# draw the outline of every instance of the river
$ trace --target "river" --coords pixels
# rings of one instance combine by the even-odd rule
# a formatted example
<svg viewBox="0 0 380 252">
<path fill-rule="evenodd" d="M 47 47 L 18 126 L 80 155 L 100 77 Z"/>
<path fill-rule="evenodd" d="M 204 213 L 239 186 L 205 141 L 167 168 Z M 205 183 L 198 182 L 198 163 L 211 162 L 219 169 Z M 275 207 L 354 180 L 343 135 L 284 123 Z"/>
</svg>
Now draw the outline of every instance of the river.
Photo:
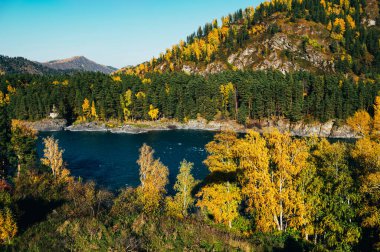
<svg viewBox="0 0 380 252">
<path fill-rule="evenodd" d="M 170 192 L 178 172 L 180 163 L 184 159 L 194 163 L 193 175 L 197 179 L 203 179 L 209 172 L 202 162 L 206 157 L 205 144 L 212 140 L 215 133 L 206 131 L 184 130 L 173 130 L 169 131 L 159 131 L 140 134 L 118 134 L 94 132 L 72 132 L 68 131 L 48 132 L 40 132 L 38 142 L 38 153 L 41 158 L 43 151 L 42 139 L 50 135 L 59 140 L 59 145 L 64 151 L 63 157 L 69 169 L 74 176 L 83 178 L 86 181 L 93 180 L 100 186 L 114 191 L 127 186 L 131 186 L 135 187 L 139 185 L 139 168 L 136 162 L 139 155 L 139 148 L 145 143 L 151 146 L 155 151 L 155 158 L 160 158 L 163 164 L 169 168 L 169 190 Z"/>
</svg>

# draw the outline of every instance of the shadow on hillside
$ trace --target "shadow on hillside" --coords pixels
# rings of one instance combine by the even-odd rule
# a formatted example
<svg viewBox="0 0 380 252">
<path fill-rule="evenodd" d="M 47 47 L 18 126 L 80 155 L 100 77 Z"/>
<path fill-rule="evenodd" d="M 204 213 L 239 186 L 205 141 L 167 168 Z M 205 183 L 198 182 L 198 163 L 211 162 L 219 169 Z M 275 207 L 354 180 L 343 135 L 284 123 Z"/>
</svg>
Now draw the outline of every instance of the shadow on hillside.
<svg viewBox="0 0 380 252">
<path fill-rule="evenodd" d="M 25 231 L 25 230 L 33 225 L 42 221 L 46 220 L 48 214 L 52 212 L 55 209 L 60 206 L 65 202 L 61 201 L 47 201 L 43 199 L 39 198 L 26 198 L 18 201 L 17 204 L 18 209 L 20 209 L 20 216 L 18 226 L 21 233 Z"/>
</svg>

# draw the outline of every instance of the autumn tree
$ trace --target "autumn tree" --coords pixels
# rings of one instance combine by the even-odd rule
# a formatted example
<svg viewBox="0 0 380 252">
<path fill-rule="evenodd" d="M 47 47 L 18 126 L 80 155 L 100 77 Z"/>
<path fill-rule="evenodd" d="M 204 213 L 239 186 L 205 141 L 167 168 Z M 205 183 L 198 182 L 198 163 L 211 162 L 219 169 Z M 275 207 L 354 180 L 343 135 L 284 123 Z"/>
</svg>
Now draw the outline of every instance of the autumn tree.
<svg viewBox="0 0 380 252">
<path fill-rule="evenodd" d="M 207 158 L 204 162 L 205 164 L 212 173 L 232 173 L 236 172 L 237 168 L 236 160 L 236 156 L 233 150 L 233 146 L 234 146 L 237 140 L 237 136 L 235 132 L 231 131 L 225 131 L 215 136 L 213 141 L 212 141 L 206 145 L 206 149 L 209 154 Z"/>
<path fill-rule="evenodd" d="M 91 118 L 96 120 L 97 118 L 98 120 L 98 116 L 96 110 L 95 103 L 96 102 L 92 101 L 91 110 Z"/>
<path fill-rule="evenodd" d="M 363 110 L 359 110 L 361 111 L 357 111 L 353 116 L 348 118 L 347 120 L 347 124 L 356 132 L 360 134 L 362 136 L 368 136 L 371 130 L 371 124 L 372 124 L 371 120 L 371 116 L 365 111 Z"/>
<path fill-rule="evenodd" d="M 380 96 L 376 96 L 375 100 L 374 109 L 373 126 L 373 133 L 374 137 L 379 137 L 380 135 Z"/>
<path fill-rule="evenodd" d="M 194 178 L 191 173 L 193 167 L 193 163 L 188 162 L 185 160 L 181 162 L 179 173 L 174 187 L 175 192 L 176 191 L 174 198 L 170 197 L 168 199 L 168 206 L 169 210 L 175 215 L 181 217 L 186 217 L 188 214 L 188 209 L 194 204 L 194 200 L 192 196 L 191 192 L 196 183 Z"/>
<path fill-rule="evenodd" d="M 239 181 L 242 187 L 242 194 L 247 203 L 247 210 L 254 218 L 256 229 L 263 232 L 268 232 L 276 228 L 273 216 L 276 207 L 275 194 L 275 189 L 271 180 L 271 176 L 269 168 L 269 160 L 270 162 L 269 151 L 265 139 L 262 138 L 258 132 L 250 131 L 246 134 L 245 138 L 237 140 L 234 150 L 239 159 L 238 165 L 238 169 L 242 171 L 239 177 Z"/>
<path fill-rule="evenodd" d="M 162 164 L 158 158 L 158 160 L 153 158 L 154 150 L 149 146 L 145 144 L 140 148 L 140 156 L 137 162 L 140 167 L 140 171 L 139 172 L 141 185 L 137 189 L 138 195 L 146 213 L 150 213 L 154 212 L 158 210 L 166 192 L 165 186 L 168 184 L 168 176 L 169 172 L 167 167 Z"/>
<path fill-rule="evenodd" d="M 132 93 L 131 89 L 128 89 L 125 93 L 120 95 L 120 102 L 123 112 L 124 117 L 124 121 L 126 121 L 130 118 L 132 113 L 131 112 L 130 106 L 132 105 Z"/>
<path fill-rule="evenodd" d="M 159 110 L 160 109 L 156 108 L 151 104 L 149 108 L 148 116 L 149 115 L 151 119 L 152 120 L 156 120 L 158 118 Z"/>
<path fill-rule="evenodd" d="M 241 201 L 241 196 L 240 189 L 236 185 L 229 182 L 224 182 L 226 183 L 208 185 L 202 188 L 200 192 L 196 195 L 199 199 L 197 206 L 202 208 L 214 216 L 216 223 L 222 223 L 227 224 L 231 229 L 233 220 L 239 216 L 238 207 Z"/>
<path fill-rule="evenodd" d="M 304 140 L 296 139 L 292 139 L 288 133 L 281 133 L 277 130 L 273 130 L 271 133 L 264 134 L 270 150 L 270 158 L 273 165 L 272 170 L 272 181 L 275 193 L 274 194 L 274 200 L 276 201 L 276 205 L 273 209 L 273 216 L 276 227 L 280 231 L 284 231 L 289 227 L 298 228 L 303 225 L 305 220 L 303 219 L 305 209 L 303 200 L 298 190 L 296 181 L 302 170 L 306 168 L 308 164 L 309 150 Z"/>
<path fill-rule="evenodd" d="M 10 209 L 9 208 L 5 208 L 2 210 L 0 210 L 0 244 L 10 244 L 11 241 L 16 234 L 18 229 L 17 230 L 17 225 L 13 217 Z"/>
<path fill-rule="evenodd" d="M 373 229 L 375 233 L 374 236 L 377 236 L 377 244 L 373 244 L 373 246 L 379 248 L 380 246 L 380 174 L 380 143 L 367 137 L 366 138 L 360 139 L 356 142 L 354 147 L 351 152 L 351 155 L 356 162 L 359 168 L 360 188 L 359 188 L 361 195 L 362 202 L 359 213 L 362 218 L 362 228 Z"/>
<path fill-rule="evenodd" d="M 58 144 L 58 140 L 56 140 L 52 137 L 48 137 L 43 139 L 44 144 L 45 146 L 44 151 L 43 149 L 44 154 L 43 158 L 41 160 L 42 164 L 43 164 L 51 168 L 53 176 L 57 179 L 65 179 L 68 175 L 69 177 L 69 172 L 65 167 L 62 155 L 64 151 L 60 149 Z"/>
<path fill-rule="evenodd" d="M 14 153 L 15 153 L 17 165 L 17 176 L 19 177 L 23 169 L 30 168 L 34 168 L 36 160 L 36 139 L 37 141 L 36 131 L 26 126 L 21 122 L 13 119 L 12 123 L 12 127 L 11 146 Z"/>
<path fill-rule="evenodd" d="M 222 97 L 221 100 L 222 100 L 222 104 L 223 112 L 225 116 L 228 116 L 228 110 L 230 95 L 232 95 L 234 92 L 234 87 L 232 83 L 230 81 L 228 84 L 222 85 L 220 87 L 220 93 Z"/>
<path fill-rule="evenodd" d="M 85 121 L 91 118 L 91 112 L 92 112 L 90 107 L 90 103 L 88 99 L 86 97 L 83 102 L 82 107 L 83 121 Z"/>
</svg>

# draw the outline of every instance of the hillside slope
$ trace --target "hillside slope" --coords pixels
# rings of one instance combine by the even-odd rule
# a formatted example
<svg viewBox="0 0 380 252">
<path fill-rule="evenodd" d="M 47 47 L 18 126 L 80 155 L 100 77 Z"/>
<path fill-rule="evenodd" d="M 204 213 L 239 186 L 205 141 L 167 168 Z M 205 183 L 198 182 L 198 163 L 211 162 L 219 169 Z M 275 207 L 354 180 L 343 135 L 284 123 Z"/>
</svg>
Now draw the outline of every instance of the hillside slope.
<svg viewBox="0 0 380 252">
<path fill-rule="evenodd" d="M 0 55 L 0 75 L 3 74 L 16 74 L 20 73 L 27 74 L 36 74 L 40 75 L 45 74 L 52 74 L 61 72 L 47 67 L 40 64 L 21 57 L 11 57 Z"/>
<path fill-rule="evenodd" d="M 150 72 L 161 72 L 183 71 L 189 73 L 207 74 L 220 72 L 224 70 L 257 70 L 274 69 L 286 72 L 302 70 L 321 73 L 338 72 L 347 73 L 353 76 L 360 76 L 369 72 L 378 73 L 380 68 L 380 51 L 378 43 L 380 37 L 378 1 L 374 0 L 363 1 L 359 0 L 349 1 L 319 0 L 295 1 L 278 1 L 266 2 L 260 5 L 255 9 L 251 7 L 244 10 L 240 10 L 221 19 L 221 24 L 216 20 L 199 28 L 197 32 L 188 36 L 186 42 L 182 41 L 168 49 L 158 57 L 134 67 L 126 67 L 117 72 L 133 74 L 144 74 Z"/>
<path fill-rule="evenodd" d="M 97 63 L 88 59 L 83 56 L 75 56 L 75 57 L 59 60 L 55 60 L 43 63 L 40 63 L 47 67 L 58 70 L 77 70 L 84 71 L 97 72 L 101 72 L 107 74 L 109 74 L 118 69 L 109 66 L 105 66 Z"/>
</svg>

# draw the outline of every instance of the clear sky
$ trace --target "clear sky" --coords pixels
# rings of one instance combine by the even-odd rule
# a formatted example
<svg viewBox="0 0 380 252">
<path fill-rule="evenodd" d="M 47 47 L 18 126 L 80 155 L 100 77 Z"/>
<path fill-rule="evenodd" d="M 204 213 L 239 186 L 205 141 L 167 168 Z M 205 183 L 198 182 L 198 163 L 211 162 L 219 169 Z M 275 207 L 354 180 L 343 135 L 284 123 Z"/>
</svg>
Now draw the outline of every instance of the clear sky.
<svg viewBox="0 0 380 252">
<path fill-rule="evenodd" d="M 223 16 L 233 12 L 240 8 L 257 5 L 261 0 L 139 0 L 135 1 L 129 0 L 0 0 L 0 54 L 10 56 L 20 56 L 42 62 L 82 55 L 99 63 L 119 67 L 137 64 L 150 59 L 174 44 L 178 43 L 180 39 L 184 39 L 201 25 Z"/>
</svg>

